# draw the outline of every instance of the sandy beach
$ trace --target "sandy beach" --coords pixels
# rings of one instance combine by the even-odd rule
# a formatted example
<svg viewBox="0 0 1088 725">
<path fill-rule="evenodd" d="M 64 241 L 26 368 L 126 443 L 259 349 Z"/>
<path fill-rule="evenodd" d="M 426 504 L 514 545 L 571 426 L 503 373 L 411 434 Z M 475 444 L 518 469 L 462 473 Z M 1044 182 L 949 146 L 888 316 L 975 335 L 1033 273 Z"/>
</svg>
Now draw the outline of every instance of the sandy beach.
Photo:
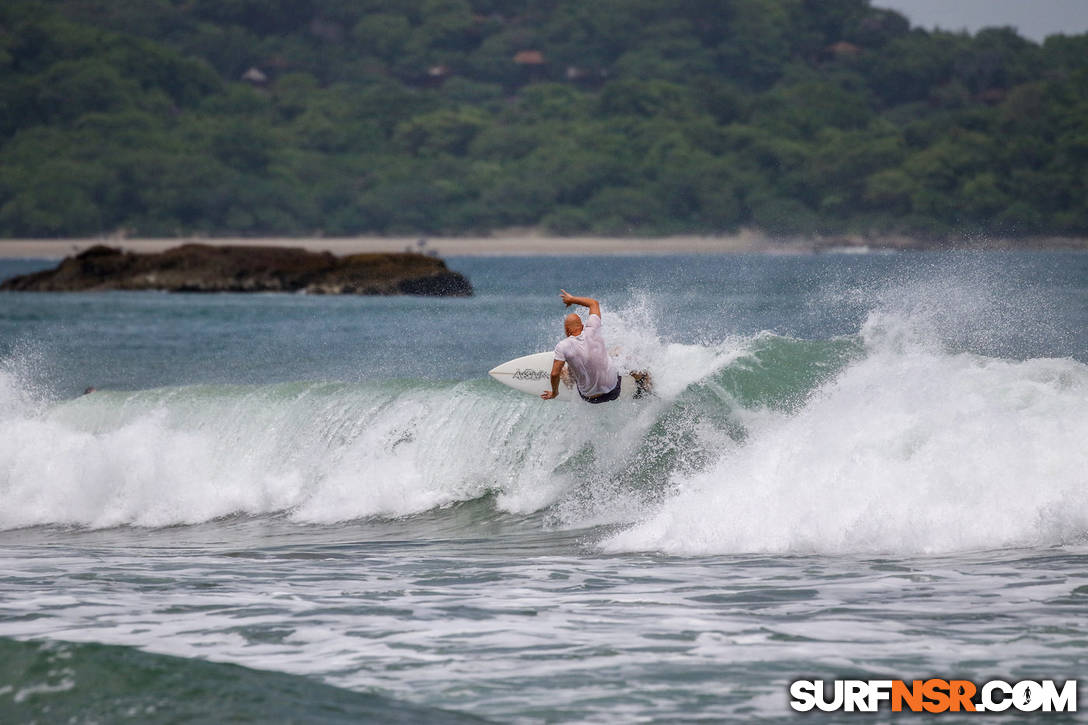
<svg viewBox="0 0 1088 725">
<path fill-rule="evenodd" d="M 98 243 L 136 252 L 158 252 L 187 243 L 226 245 L 301 247 L 313 251 L 329 251 L 338 255 L 372 252 L 397 252 L 409 250 L 436 253 L 441 256 L 518 256 L 628 254 L 674 254 L 681 253 L 704 254 L 807 251 L 809 245 L 777 242 L 753 231 L 727 236 L 683 236 L 660 238 L 551 237 L 529 233 L 500 234 L 488 237 L 257 237 L 253 238 L 205 237 L 188 237 L 144 239 L 107 237 L 71 239 L 18 239 L 0 240 L 0 258 L 64 258 Z"/>
<path fill-rule="evenodd" d="M 879 241 L 857 237 L 775 239 L 755 230 L 746 230 L 730 235 L 702 236 L 695 235 L 646 238 L 589 237 L 553 237 L 531 231 L 516 230 L 485 237 L 430 237 L 422 236 L 380 237 L 187 237 L 153 238 L 98 237 L 67 239 L 0 239 L 0 258 L 60 259 L 99 244 L 145 253 L 158 252 L 187 243 L 223 245 L 299 247 L 314 251 L 329 251 L 337 255 L 376 252 L 420 251 L 446 257 L 471 256 L 527 256 L 715 254 L 804 254 L 823 251 L 854 252 L 931 249 L 936 245 L 908 237 L 882 237 Z M 993 249 L 1088 249 L 1088 239 L 1047 237 L 1020 240 L 1002 239 L 949 241 L 947 247 Z"/>
</svg>

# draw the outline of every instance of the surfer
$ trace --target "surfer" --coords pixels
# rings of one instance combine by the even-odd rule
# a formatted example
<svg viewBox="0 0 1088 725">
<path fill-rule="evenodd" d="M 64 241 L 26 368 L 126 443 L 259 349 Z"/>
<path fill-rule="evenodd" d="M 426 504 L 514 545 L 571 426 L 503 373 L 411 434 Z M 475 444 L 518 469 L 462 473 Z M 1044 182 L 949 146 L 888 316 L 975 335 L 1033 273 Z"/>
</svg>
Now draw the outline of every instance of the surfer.
<svg viewBox="0 0 1088 725">
<path fill-rule="evenodd" d="M 555 399 L 559 393 L 558 388 L 564 365 L 568 365 L 582 399 L 594 404 L 612 401 L 619 397 L 621 389 L 621 378 L 606 349 L 602 333 L 602 325 L 599 301 L 594 298 L 573 296 L 564 290 L 560 290 L 562 300 L 566 306 L 577 305 L 589 308 L 589 316 L 584 324 L 578 314 L 570 313 L 564 319 L 565 338 L 555 346 L 554 360 L 550 377 L 551 389 L 540 395 L 545 400 Z"/>
</svg>

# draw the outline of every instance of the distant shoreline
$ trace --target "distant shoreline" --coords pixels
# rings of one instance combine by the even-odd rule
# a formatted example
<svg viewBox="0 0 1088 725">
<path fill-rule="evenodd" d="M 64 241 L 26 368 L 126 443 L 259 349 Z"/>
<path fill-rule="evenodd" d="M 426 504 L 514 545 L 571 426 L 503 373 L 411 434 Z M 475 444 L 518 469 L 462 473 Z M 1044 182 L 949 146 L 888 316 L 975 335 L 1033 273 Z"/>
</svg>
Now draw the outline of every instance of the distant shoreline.
<svg viewBox="0 0 1088 725">
<path fill-rule="evenodd" d="M 312 251 L 329 251 L 338 255 L 373 252 L 420 251 L 446 257 L 473 256 L 541 256 L 709 254 L 805 254 L 827 252 L 852 253 L 956 249 L 987 250 L 1071 250 L 1088 251 L 1088 238 L 1038 237 L 1014 239 L 955 240 L 939 243 L 904 237 L 889 236 L 877 239 L 842 237 L 775 239 L 754 231 L 718 236 L 681 236 L 634 238 L 598 237 L 552 237 L 530 231 L 498 232 L 494 236 L 454 237 L 407 236 L 401 237 L 186 237 L 145 239 L 112 237 L 57 239 L 0 239 L 0 258 L 60 259 L 99 244 L 141 253 L 158 252 L 187 243 L 225 245 L 299 247 Z"/>
</svg>

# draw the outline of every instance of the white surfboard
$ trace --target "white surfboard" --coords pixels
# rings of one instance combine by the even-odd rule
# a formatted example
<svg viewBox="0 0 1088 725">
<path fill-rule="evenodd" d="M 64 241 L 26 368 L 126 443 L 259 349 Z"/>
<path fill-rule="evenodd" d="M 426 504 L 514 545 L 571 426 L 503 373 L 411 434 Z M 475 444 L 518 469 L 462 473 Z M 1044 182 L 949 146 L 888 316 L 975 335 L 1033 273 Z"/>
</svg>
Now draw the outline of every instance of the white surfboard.
<svg viewBox="0 0 1088 725">
<path fill-rule="evenodd" d="M 520 357 L 497 366 L 489 371 L 489 375 L 499 382 L 521 392 L 538 396 L 550 388 L 550 377 L 554 359 L 554 352 L 548 351 Z M 629 373 L 622 373 L 621 378 L 621 391 L 619 399 L 630 399 L 646 397 L 650 394 L 649 375 L 644 374 L 641 382 L 637 380 Z M 574 382 L 565 370 L 559 386 L 558 400 L 581 400 Z"/>
</svg>

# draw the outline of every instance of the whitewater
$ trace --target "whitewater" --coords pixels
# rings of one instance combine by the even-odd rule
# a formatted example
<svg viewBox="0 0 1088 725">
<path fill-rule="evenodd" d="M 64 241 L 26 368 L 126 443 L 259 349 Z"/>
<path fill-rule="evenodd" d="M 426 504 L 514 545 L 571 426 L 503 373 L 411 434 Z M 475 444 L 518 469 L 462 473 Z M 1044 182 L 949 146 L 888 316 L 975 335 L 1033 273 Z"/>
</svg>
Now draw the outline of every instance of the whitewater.
<svg viewBox="0 0 1088 725">
<path fill-rule="evenodd" d="M 0 642 L 17 669 L 0 671 L 0 716 L 53 711 L 109 719 L 130 711 L 150 716 L 187 699 L 151 676 L 96 712 L 87 709 L 102 668 L 164 668 L 235 697 L 287 677 L 299 694 L 288 703 L 251 704 L 315 717 L 332 703 L 357 717 L 427 721 L 633 721 L 690 717 L 787 719 L 786 682 L 804 676 L 1076 675 L 1088 662 L 1077 643 L 1088 600 L 1088 258 L 1079 254 L 1029 254 L 782 257 L 653 257 L 451 260 L 478 288 L 472 300 L 325 298 L 279 295 L 4 295 L 0 308 Z M 651 369 L 656 397 L 601 406 L 546 402 L 511 391 L 485 378 L 495 362 L 553 346 L 562 328 L 558 286 L 603 299 L 606 340 L 622 367 Z M 45 263 L 0 262 L 6 275 Z"/>
</svg>

